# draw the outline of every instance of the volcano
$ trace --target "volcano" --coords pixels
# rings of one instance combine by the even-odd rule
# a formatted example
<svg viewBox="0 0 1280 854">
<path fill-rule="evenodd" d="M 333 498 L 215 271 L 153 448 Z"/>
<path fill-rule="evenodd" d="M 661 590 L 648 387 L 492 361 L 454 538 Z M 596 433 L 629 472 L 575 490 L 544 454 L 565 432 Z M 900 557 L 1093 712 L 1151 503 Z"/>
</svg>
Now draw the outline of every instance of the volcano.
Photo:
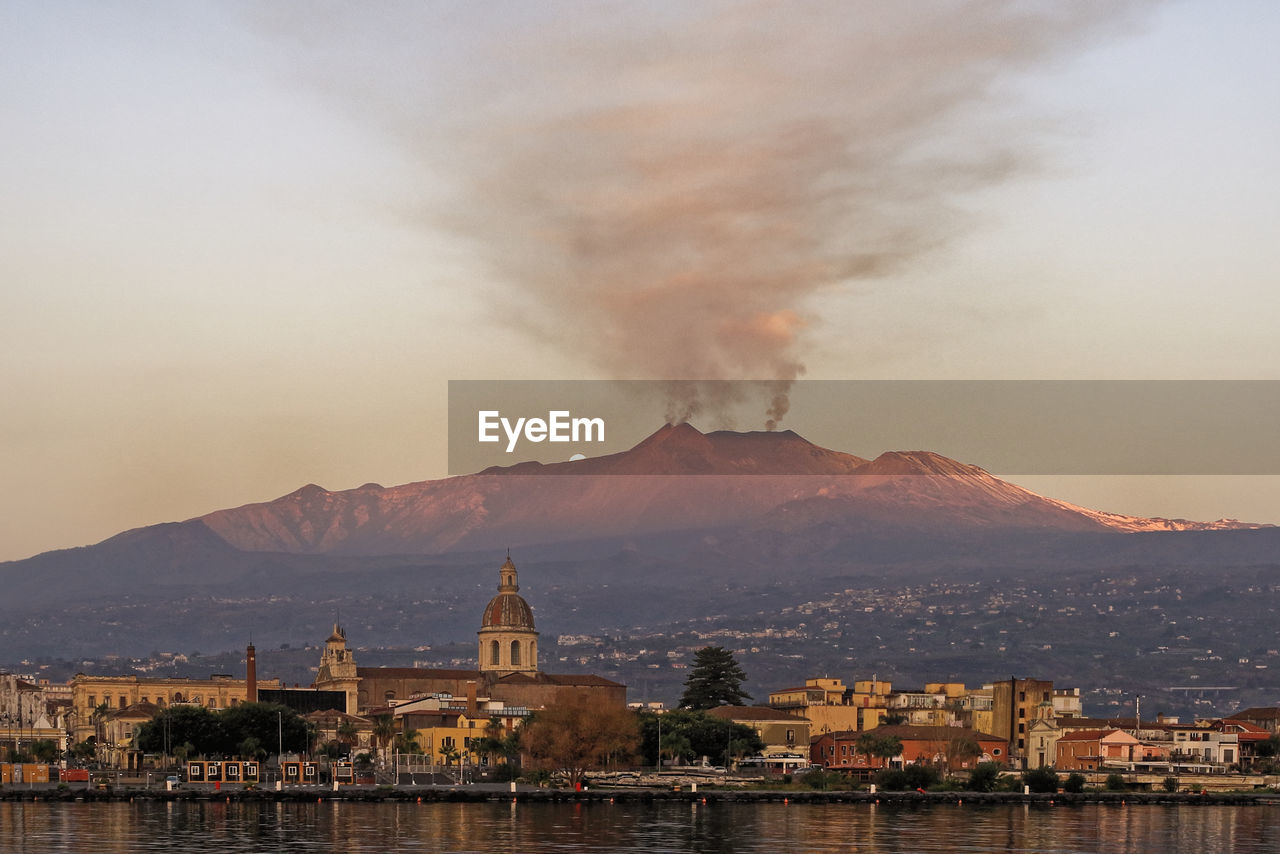
<svg viewBox="0 0 1280 854">
<path fill-rule="evenodd" d="M 817 565 L 929 560 L 964 552 L 986 561 L 1015 544 L 1057 541 L 1063 536 L 1087 536 L 1091 551 L 1131 548 L 1121 535 L 1143 532 L 1206 532 L 1263 527 L 1231 521 L 1205 522 L 1140 518 L 1091 510 L 1037 495 L 974 466 L 925 451 L 889 451 L 871 459 L 816 446 L 793 432 L 700 432 L 689 424 L 666 425 L 626 452 L 577 461 L 490 468 L 480 473 L 390 487 L 371 484 L 337 492 L 312 484 L 272 501 L 216 511 L 190 520 L 131 530 L 90 547 L 52 552 L 0 565 L 11 602 L 76 601 L 116 590 L 137 596 L 173 588 L 194 589 L 251 583 L 263 589 L 287 583 L 293 590 L 318 573 L 358 586 L 361 572 L 424 561 L 468 562 L 510 546 L 549 561 L 618 554 L 620 549 L 661 555 L 678 574 L 712 558 L 724 567 L 758 564 L 761 554 L 770 556 L 758 573 Z"/>
</svg>

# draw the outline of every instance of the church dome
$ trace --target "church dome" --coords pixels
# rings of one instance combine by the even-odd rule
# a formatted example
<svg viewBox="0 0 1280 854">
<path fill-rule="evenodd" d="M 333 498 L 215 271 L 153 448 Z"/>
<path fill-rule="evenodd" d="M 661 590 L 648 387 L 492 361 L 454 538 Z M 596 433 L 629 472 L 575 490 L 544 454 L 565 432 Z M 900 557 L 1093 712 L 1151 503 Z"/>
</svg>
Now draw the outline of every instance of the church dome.
<svg viewBox="0 0 1280 854">
<path fill-rule="evenodd" d="M 482 629 L 516 629 L 533 630 L 535 626 L 531 608 L 518 593 L 517 572 L 509 556 L 500 569 L 499 593 L 489 603 L 485 609 L 482 621 Z"/>
</svg>

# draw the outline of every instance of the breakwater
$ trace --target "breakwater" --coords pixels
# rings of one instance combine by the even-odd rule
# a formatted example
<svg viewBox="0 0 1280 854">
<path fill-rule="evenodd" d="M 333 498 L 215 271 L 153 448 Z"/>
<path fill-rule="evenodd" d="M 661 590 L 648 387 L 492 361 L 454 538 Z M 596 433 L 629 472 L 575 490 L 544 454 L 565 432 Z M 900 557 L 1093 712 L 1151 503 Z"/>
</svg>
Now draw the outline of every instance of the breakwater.
<svg viewBox="0 0 1280 854">
<path fill-rule="evenodd" d="M 109 790 L 36 788 L 26 789 L 10 787 L 0 791 L 0 801 L 136 802 L 184 802 L 213 801 L 234 803 L 369 802 L 410 803 L 453 802 L 576 803 L 580 804 L 631 803 L 749 804 L 754 803 L 786 804 L 985 805 L 1103 805 L 1122 806 L 1163 805 L 1280 806 L 1280 793 L 1267 791 L 1190 793 L 1142 792 L 1025 793 L 1011 792 L 885 792 L 847 791 L 731 790 L 597 789 L 575 791 L 567 789 L 521 788 L 514 792 L 502 789 L 461 786 L 457 787 L 386 787 L 334 790 L 313 788 L 215 790 L 211 788 L 173 790 L 114 788 Z"/>
</svg>

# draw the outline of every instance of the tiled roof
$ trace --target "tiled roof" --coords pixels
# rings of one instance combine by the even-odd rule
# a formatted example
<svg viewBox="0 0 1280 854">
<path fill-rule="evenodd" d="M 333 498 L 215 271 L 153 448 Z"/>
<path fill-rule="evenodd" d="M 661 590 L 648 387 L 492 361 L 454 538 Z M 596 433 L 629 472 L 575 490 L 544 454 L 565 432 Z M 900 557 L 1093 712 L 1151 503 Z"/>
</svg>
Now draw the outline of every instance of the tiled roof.
<svg viewBox="0 0 1280 854">
<path fill-rule="evenodd" d="M 357 676 L 362 678 L 437 679 L 481 679 L 483 675 L 479 670 L 448 669 L 377 667 L 357 667 Z"/>
<path fill-rule="evenodd" d="M 977 731 L 962 727 L 911 725 L 893 725 L 891 726 L 881 726 L 868 731 L 877 735 L 892 736 L 904 740 L 918 741 L 923 740 L 928 741 L 949 740 L 959 734 L 970 735 L 976 739 L 1003 742 L 1008 740 L 1003 737 Z"/>
</svg>

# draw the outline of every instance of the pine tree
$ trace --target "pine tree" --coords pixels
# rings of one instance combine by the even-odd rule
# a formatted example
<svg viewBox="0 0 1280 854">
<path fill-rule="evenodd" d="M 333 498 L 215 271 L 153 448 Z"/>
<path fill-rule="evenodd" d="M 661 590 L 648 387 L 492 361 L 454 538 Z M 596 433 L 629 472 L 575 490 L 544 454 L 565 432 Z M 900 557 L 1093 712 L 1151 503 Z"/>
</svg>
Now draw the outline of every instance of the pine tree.
<svg viewBox="0 0 1280 854">
<path fill-rule="evenodd" d="M 721 647 L 711 646 L 699 650 L 695 655 L 693 666 L 685 683 L 685 690 L 680 702 L 680 708 L 703 710 L 725 705 L 740 705 L 743 701 L 753 699 L 740 687 L 746 679 L 745 673 L 729 651 Z"/>
</svg>

